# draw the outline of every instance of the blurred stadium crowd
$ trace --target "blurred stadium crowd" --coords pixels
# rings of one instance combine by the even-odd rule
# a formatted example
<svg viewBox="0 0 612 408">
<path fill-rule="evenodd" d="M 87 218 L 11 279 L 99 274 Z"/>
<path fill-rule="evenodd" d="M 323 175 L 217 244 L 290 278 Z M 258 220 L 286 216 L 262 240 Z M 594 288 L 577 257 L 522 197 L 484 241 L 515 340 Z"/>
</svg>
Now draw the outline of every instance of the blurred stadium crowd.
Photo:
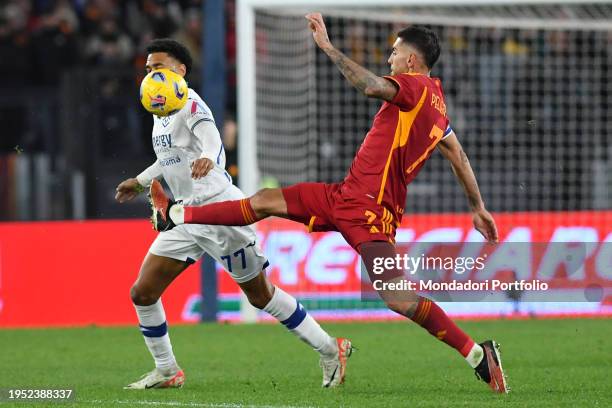
<svg viewBox="0 0 612 408">
<path fill-rule="evenodd" d="M 0 6 L 0 121 L 4 133 L 0 139 L 0 220 L 59 219 L 82 217 L 133 217 L 142 215 L 142 205 L 118 206 L 112 198 L 116 184 L 128 174 L 137 174 L 154 160 L 150 139 L 152 119 L 142 108 L 138 100 L 139 83 L 144 74 L 145 48 L 151 39 L 169 37 L 180 41 L 188 47 L 194 59 L 194 67 L 187 79 L 190 87 L 199 92 L 204 67 L 202 53 L 204 0 L 1 0 Z M 235 104 L 235 0 L 223 2 L 226 12 L 226 72 L 227 99 L 223 134 L 229 172 L 237 175 Z M 83 195 L 85 202 L 78 203 L 73 200 Z"/>
<path fill-rule="evenodd" d="M 131 207 L 118 207 L 112 199 L 116 183 L 127 174 L 136 174 L 154 160 L 150 143 L 151 118 L 138 103 L 138 85 L 144 71 L 145 47 L 152 38 L 171 37 L 183 42 L 193 54 L 195 67 L 187 82 L 199 92 L 200 78 L 207 66 L 202 55 L 203 0 L 2 0 L 0 4 L 0 121 L 4 133 L 0 139 L 0 197 L 0 219 L 63 219 L 75 214 L 67 187 L 75 173 L 86 178 L 87 217 L 135 216 Z M 512 211 L 607 209 L 612 201 L 612 147 L 607 129 L 612 121 L 612 33 L 608 30 L 520 29 L 464 26 L 433 26 L 440 36 L 444 53 L 433 74 L 442 78 L 453 124 L 475 164 L 481 187 L 495 211 Z M 258 115 L 266 115 L 272 127 L 258 130 L 258 159 L 263 178 L 275 185 L 302 181 L 307 173 L 296 163 L 303 158 L 310 180 L 339 181 L 344 175 L 380 103 L 360 96 L 345 82 L 323 53 L 315 53 L 314 70 L 316 114 L 310 116 L 304 134 L 296 131 L 293 117 L 301 117 L 309 90 L 295 91 L 310 84 L 290 75 L 271 74 L 258 79 Z M 259 13 L 256 36 L 258 72 L 276 73 L 281 69 L 304 69 L 298 57 L 311 47 L 310 34 L 295 36 L 296 30 L 307 30 L 302 17 Z M 389 22 L 368 22 L 352 17 L 326 17 L 330 35 L 337 47 L 374 72 L 386 73 L 389 47 L 400 25 Z M 452 212 L 464 209 L 465 199 L 453 178 L 435 154 L 427 170 L 412 187 L 411 212 Z M 225 0 L 226 34 L 227 99 L 223 135 L 230 175 L 237 176 L 236 77 L 235 0 Z M 48 196 L 62 204 L 47 213 L 44 204 L 47 196 L 40 195 L 39 213 L 22 208 L 41 191 L 48 191 Z M 600 18 L 612 18 L 612 7 L 599 10 Z M 278 108 L 278 99 L 299 101 Z M 303 151 L 304 139 L 318 154 Z M 432 200 L 444 191 L 446 200 Z M 266 110 L 265 97 L 270 98 L 270 109 Z"/>
<path fill-rule="evenodd" d="M 0 87 L 6 91 L 0 99 L 0 117 L 7 136 L 0 141 L 0 152 L 10 151 L 17 145 L 29 151 L 46 150 L 44 137 L 23 130 L 28 129 L 27 104 L 17 100 L 22 95 L 29 93 L 28 98 L 42 90 L 58 92 L 62 81 L 73 69 L 84 67 L 99 69 L 110 69 L 128 73 L 130 69 L 137 75 L 142 74 L 145 58 L 143 51 L 152 38 L 170 37 L 179 40 L 188 47 L 194 58 L 194 67 L 191 86 L 197 89 L 199 72 L 201 66 L 202 0 L 7 0 L 0 3 Z M 233 42 L 233 1 L 228 1 L 228 43 Z M 233 73 L 235 54 L 233 43 L 228 48 L 228 66 Z M 234 101 L 230 99 L 229 114 L 234 110 Z M 235 82 L 231 76 L 228 82 L 231 87 Z"/>
</svg>

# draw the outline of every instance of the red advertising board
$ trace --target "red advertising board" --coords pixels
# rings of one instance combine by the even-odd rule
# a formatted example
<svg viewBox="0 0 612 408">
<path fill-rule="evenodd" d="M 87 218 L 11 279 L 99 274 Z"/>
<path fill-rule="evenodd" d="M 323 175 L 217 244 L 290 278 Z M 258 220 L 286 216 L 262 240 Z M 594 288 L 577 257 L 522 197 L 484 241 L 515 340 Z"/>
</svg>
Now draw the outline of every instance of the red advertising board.
<svg viewBox="0 0 612 408">
<path fill-rule="evenodd" d="M 269 274 L 273 280 L 294 293 L 303 294 L 315 294 L 352 291 L 357 293 L 360 289 L 360 265 L 356 254 L 338 233 L 319 233 L 309 234 L 306 229 L 290 221 L 278 219 L 269 219 L 257 223 L 261 243 L 271 263 Z M 494 215 L 499 229 L 499 243 L 494 252 L 502 252 L 511 243 L 538 243 L 538 247 L 546 246 L 553 242 L 557 245 L 567 245 L 568 250 L 576 243 L 590 243 L 585 264 L 584 278 L 594 283 L 612 287 L 612 212 L 568 212 L 564 213 L 503 213 Z M 481 234 L 473 229 L 471 216 L 467 214 L 407 214 L 396 234 L 397 243 L 424 242 L 447 243 L 484 242 Z M 230 278 L 221 278 L 221 293 L 230 293 L 236 289 Z M 560 287 L 576 287 L 582 284 L 575 280 L 559 279 L 554 283 Z M 531 277 L 537 278 L 538 269 L 536 265 L 530 269 Z"/>
<path fill-rule="evenodd" d="M 109 221 L 14 223 L 0 223 L 0 327 L 102 324 L 135 324 L 136 319 L 128 292 L 136 277 L 143 258 L 155 235 L 148 221 Z M 309 234 L 304 226 L 283 219 L 268 219 L 257 224 L 261 244 L 270 262 L 269 275 L 276 284 L 301 297 L 334 300 L 348 308 L 359 309 L 360 267 L 357 256 L 338 233 L 321 233 Z M 495 215 L 500 231 L 499 251 L 503 251 L 506 242 L 568 242 L 588 242 L 588 260 L 577 284 L 576 279 L 556 278 L 556 286 L 569 288 L 589 282 L 597 282 L 608 294 L 612 287 L 612 212 L 512 213 Z M 458 214 L 414 215 L 407 214 L 398 230 L 397 242 L 429 241 L 434 242 L 472 242 L 480 240 L 479 234 L 472 229 L 470 216 Z M 163 297 L 168 320 L 172 322 L 190 322 L 198 318 L 192 311 L 201 289 L 198 266 L 191 266 L 173 283 Z M 220 300 L 237 299 L 238 287 L 219 268 L 219 284 Z M 601 303 L 580 309 L 564 309 L 569 313 L 610 315 L 610 298 L 605 296 Z M 470 310 L 457 310 L 453 314 L 471 315 Z M 360 312 L 351 316 L 367 317 L 367 313 Z M 528 271 L 537 279 L 538 269 Z M 328 301 L 327 309 L 335 307 Z"/>
<path fill-rule="evenodd" d="M 42 222 L 38 223 L 0 223 L 0 326 L 26 326 L 135 324 L 137 320 L 129 295 L 131 285 L 136 279 L 142 260 L 155 236 L 150 223 L 145 220 L 131 221 Z M 192 266 L 177 278 L 164 297 L 164 307 L 170 321 L 179 321 L 185 300 L 194 293 L 199 293 L 200 280 L 197 268 Z"/>
</svg>

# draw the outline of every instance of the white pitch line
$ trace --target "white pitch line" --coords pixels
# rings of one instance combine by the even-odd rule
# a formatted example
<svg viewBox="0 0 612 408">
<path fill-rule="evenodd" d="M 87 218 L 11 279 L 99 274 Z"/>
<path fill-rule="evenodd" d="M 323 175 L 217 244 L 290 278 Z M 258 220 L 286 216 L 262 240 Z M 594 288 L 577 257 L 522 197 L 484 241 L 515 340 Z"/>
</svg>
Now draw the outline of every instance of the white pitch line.
<svg viewBox="0 0 612 408">
<path fill-rule="evenodd" d="M 208 408 L 315 408 L 311 406 L 301 406 L 279 405 L 247 405 L 232 403 L 208 403 L 190 402 L 168 401 L 155 401 L 143 400 L 139 401 L 129 400 L 84 400 L 80 401 L 76 400 L 77 403 L 102 404 L 106 403 L 113 404 L 139 405 L 148 406 L 168 406 L 185 407 Z"/>
</svg>

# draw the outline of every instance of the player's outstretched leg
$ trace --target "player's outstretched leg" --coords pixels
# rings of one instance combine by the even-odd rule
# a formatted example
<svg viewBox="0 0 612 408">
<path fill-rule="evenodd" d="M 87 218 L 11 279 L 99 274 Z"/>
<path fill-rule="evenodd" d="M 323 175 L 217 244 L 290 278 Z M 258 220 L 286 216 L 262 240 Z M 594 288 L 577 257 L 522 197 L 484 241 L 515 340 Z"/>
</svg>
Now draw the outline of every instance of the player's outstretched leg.
<svg viewBox="0 0 612 408">
<path fill-rule="evenodd" d="M 138 380 L 124 387 L 124 389 L 181 388 L 185 380 L 184 372 L 177 364 L 169 337 L 165 313 L 160 296 L 170 282 L 187 267 L 186 263 L 172 259 L 158 256 L 149 253 L 144 261 L 138 278 L 131 290 L 131 296 L 139 321 L 139 325 L 146 344 L 155 362 L 155 369 L 145 374 Z"/>
<path fill-rule="evenodd" d="M 320 365 L 323 371 L 322 387 L 334 387 L 343 383 L 345 378 L 347 361 L 353 350 L 351 341 L 345 338 L 333 338 L 325 331 L 321 327 L 295 298 L 278 287 L 274 286 L 268 281 L 264 271 L 250 281 L 239 284 L 252 305 L 259 309 L 264 310 L 283 324 L 286 328 L 319 353 L 320 357 Z"/>
<path fill-rule="evenodd" d="M 400 291 L 377 291 L 380 296 L 391 310 L 408 318 L 418 324 L 439 340 L 445 343 L 459 352 L 476 372 L 477 376 L 488 384 L 494 392 L 508 393 L 505 377 L 502 368 L 498 345 L 494 341 L 489 340 L 477 345 L 464 331 L 459 328 L 437 304 L 413 291 L 402 290 Z M 360 246 L 359 250 L 368 271 L 372 270 L 373 259 L 377 257 L 395 258 L 396 254 L 395 246 L 386 242 L 366 242 Z M 371 280 L 381 279 L 385 282 L 395 282 L 403 279 L 403 270 L 386 270 L 383 274 L 373 274 L 369 272 Z"/>
<path fill-rule="evenodd" d="M 241 199 L 218 202 L 196 207 L 184 206 L 169 199 L 160 183 L 155 178 L 151 184 L 149 193 L 153 212 L 151 219 L 154 229 L 158 231 L 167 231 L 177 225 L 185 223 L 192 224 L 224 225 L 229 226 L 242 226 L 252 224 L 271 215 L 282 216 L 287 216 L 287 205 L 284 199 L 281 189 L 265 189 L 261 190 L 251 197 Z M 254 201 L 258 205 L 253 205 Z"/>
</svg>

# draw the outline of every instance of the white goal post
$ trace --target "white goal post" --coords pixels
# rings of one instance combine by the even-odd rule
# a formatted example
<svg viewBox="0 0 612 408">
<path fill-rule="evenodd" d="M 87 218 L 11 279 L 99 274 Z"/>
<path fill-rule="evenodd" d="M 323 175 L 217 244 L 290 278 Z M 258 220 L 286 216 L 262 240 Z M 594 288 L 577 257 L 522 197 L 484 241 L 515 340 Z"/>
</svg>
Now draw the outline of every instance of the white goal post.
<svg viewBox="0 0 612 408">
<path fill-rule="evenodd" d="M 550 27 L 550 22 L 543 18 L 519 18 L 515 16 L 490 18 L 464 17 L 462 22 L 453 17 L 436 15 L 412 16 L 399 13 L 380 12 L 381 8 L 394 7 L 425 6 L 429 7 L 442 6 L 463 6 L 467 7 L 490 6 L 500 7 L 523 6 L 541 6 L 550 5 L 556 7 L 573 4 L 611 4 L 612 0 L 575 1 L 569 0 L 429 0 L 425 2 L 421 0 L 237 0 L 237 53 L 238 123 L 240 139 L 238 155 L 240 170 L 240 188 L 247 194 L 255 193 L 260 185 L 260 174 L 257 162 L 256 85 L 256 52 L 255 11 L 259 9 L 279 10 L 285 13 L 290 12 L 297 15 L 310 11 L 326 11 L 336 15 L 344 9 L 351 15 L 391 19 L 408 23 L 451 24 L 475 24 L 491 26 L 530 27 Z M 569 18 L 563 21 L 557 21 L 551 26 L 558 28 L 584 28 L 584 20 Z M 612 21 L 608 19 L 598 20 L 589 20 L 588 29 L 612 30 Z M 367 10 L 360 12 L 359 8 Z"/>
</svg>

